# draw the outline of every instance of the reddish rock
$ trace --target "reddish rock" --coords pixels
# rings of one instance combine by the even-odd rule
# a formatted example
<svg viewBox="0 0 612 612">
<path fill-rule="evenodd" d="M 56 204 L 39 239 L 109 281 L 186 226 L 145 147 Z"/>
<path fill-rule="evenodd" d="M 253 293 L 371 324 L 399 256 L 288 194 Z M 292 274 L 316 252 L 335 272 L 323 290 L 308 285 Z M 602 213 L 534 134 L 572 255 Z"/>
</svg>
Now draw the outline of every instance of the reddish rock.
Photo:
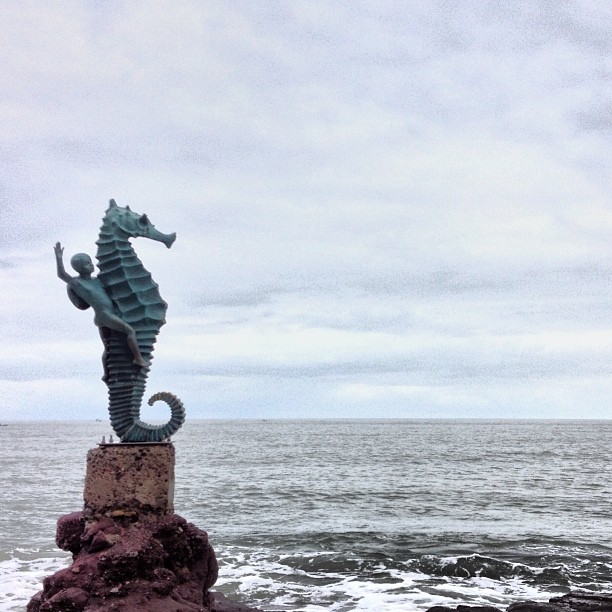
<svg viewBox="0 0 612 612">
<path fill-rule="evenodd" d="M 60 548 L 73 554 L 72 565 L 43 580 L 43 590 L 32 598 L 27 607 L 28 612 L 229 612 L 259 612 L 210 593 L 209 589 L 217 580 L 218 568 L 216 558 L 206 533 L 173 512 L 175 447 L 165 444 L 125 444 L 103 445 L 88 452 L 83 512 L 75 512 L 60 518 L 57 525 L 56 542 Z"/>
<path fill-rule="evenodd" d="M 612 612 L 612 593 L 598 593 L 578 591 L 573 591 L 560 597 L 551 598 L 548 602 L 523 601 L 512 604 L 507 608 L 507 612 Z M 487 606 L 480 606 L 461 605 L 454 607 L 436 606 L 428 609 L 427 612 L 503 612 L 498 608 Z"/>
<path fill-rule="evenodd" d="M 41 604 L 40 608 L 41 612 L 81 612 L 85 609 L 89 596 L 87 592 L 77 587 L 71 587 L 59 592 L 45 602 Z"/>
<path fill-rule="evenodd" d="M 218 573 L 217 560 L 206 533 L 176 514 L 154 515 L 150 514 L 110 517 L 90 517 L 80 512 L 64 516 L 58 521 L 56 541 L 59 547 L 73 553 L 73 561 L 70 567 L 63 569 L 44 579 L 43 590 L 32 598 L 27 607 L 27 612 L 143 612 L 256 612 L 251 608 L 232 603 L 219 594 L 211 594 L 208 589 L 215 583 Z"/>
<path fill-rule="evenodd" d="M 508 607 L 508 612 L 612 612 L 612 593 L 598 593 L 578 591 L 573 591 L 562 596 L 550 599 L 548 603 L 534 602 L 529 601 L 516 603 Z"/>
<path fill-rule="evenodd" d="M 81 540 L 85 527 L 83 512 L 74 512 L 60 518 L 57 524 L 56 535 L 56 543 L 59 548 L 76 554 L 81 549 Z"/>
</svg>

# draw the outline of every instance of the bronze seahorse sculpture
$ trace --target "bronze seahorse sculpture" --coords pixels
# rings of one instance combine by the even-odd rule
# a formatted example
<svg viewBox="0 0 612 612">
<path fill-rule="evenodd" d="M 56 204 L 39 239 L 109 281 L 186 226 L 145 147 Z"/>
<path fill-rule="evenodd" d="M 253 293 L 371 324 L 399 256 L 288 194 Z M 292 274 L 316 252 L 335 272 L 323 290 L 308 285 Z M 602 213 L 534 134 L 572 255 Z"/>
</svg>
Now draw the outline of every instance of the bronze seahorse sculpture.
<svg viewBox="0 0 612 612">
<path fill-rule="evenodd" d="M 147 424 L 140 419 L 140 409 L 155 341 L 161 327 L 165 323 L 166 303 L 161 297 L 157 285 L 136 255 L 130 242 L 130 238 L 143 237 L 162 242 L 170 249 L 177 234 L 164 234 L 153 226 L 146 215 L 137 214 L 128 207 L 121 208 L 112 199 L 103 219 L 97 244 L 98 276 L 92 279 L 93 265 L 88 255 L 81 253 L 74 256 L 70 262 L 80 277 L 71 277 L 65 273 L 62 260 L 63 250 L 58 242 L 55 248 L 58 276 L 67 283 L 69 296 L 74 305 L 81 309 L 92 307 L 95 313 L 94 321 L 99 328 L 105 347 L 104 358 L 104 378 L 109 392 L 109 414 L 112 427 L 122 442 L 160 442 L 166 440 L 181 427 L 185 419 L 184 404 L 174 395 L 167 392 L 156 393 L 148 400 L 149 406 L 160 399 L 170 406 L 171 418 L 166 424 L 157 426 Z"/>
</svg>

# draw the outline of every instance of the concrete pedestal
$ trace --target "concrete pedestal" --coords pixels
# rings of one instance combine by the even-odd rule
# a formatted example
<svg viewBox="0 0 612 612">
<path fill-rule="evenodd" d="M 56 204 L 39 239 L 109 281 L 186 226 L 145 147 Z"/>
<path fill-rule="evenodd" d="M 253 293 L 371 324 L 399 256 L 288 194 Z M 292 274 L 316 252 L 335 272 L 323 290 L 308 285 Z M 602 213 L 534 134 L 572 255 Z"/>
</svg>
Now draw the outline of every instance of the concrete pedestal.
<svg viewBox="0 0 612 612">
<path fill-rule="evenodd" d="M 101 445 L 89 451 L 87 457 L 87 467 L 84 491 L 84 510 L 88 515 L 129 516 L 145 513 L 164 514 L 173 512 L 175 452 L 174 447 L 171 443 L 122 444 Z"/>
<path fill-rule="evenodd" d="M 228 600 L 220 594 L 209 591 L 217 579 L 218 567 L 216 556 L 206 533 L 173 512 L 175 451 L 172 443 L 102 445 L 88 452 L 84 493 L 85 510 L 64 515 L 58 521 L 56 539 L 57 546 L 72 553 L 72 565 L 45 578 L 42 590 L 32 597 L 27 606 L 27 612 L 65 612 L 69 611 L 107 612 L 112 609 L 127 612 L 194 612 L 263 612 Z"/>
</svg>

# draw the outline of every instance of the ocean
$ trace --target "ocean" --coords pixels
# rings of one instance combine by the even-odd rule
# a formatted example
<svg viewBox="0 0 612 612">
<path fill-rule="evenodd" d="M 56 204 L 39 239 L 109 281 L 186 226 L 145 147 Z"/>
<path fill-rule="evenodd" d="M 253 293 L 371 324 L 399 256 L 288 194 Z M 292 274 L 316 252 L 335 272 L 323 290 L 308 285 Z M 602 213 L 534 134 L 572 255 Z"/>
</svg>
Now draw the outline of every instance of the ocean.
<svg viewBox="0 0 612 612">
<path fill-rule="evenodd" d="M 542 601 L 573 589 L 612 591 L 612 421 L 390 420 L 192 420 L 173 438 L 177 453 L 175 511 L 208 532 L 220 564 L 220 578 L 213 589 L 267 611 L 418 611 L 435 605 L 484 604 L 503 606 L 526 599 Z M 0 429 L 0 612 L 24 610 L 28 599 L 41 588 L 42 578 L 69 564 L 70 555 L 55 548 L 55 523 L 61 515 L 81 509 L 86 452 L 112 431 L 106 422 L 13 422 Z"/>
</svg>

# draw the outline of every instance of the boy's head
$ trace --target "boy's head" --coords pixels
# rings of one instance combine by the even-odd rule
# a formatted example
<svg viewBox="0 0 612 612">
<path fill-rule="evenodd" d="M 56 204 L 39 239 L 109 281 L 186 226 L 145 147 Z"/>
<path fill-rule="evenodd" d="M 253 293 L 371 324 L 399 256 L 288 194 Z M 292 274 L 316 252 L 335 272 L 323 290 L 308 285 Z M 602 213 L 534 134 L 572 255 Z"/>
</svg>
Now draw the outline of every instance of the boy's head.
<svg viewBox="0 0 612 612">
<path fill-rule="evenodd" d="M 79 274 L 86 273 L 90 274 L 94 271 L 94 267 L 91 258 L 88 254 L 84 253 L 77 253 L 71 258 L 70 262 L 73 269 Z"/>
</svg>

